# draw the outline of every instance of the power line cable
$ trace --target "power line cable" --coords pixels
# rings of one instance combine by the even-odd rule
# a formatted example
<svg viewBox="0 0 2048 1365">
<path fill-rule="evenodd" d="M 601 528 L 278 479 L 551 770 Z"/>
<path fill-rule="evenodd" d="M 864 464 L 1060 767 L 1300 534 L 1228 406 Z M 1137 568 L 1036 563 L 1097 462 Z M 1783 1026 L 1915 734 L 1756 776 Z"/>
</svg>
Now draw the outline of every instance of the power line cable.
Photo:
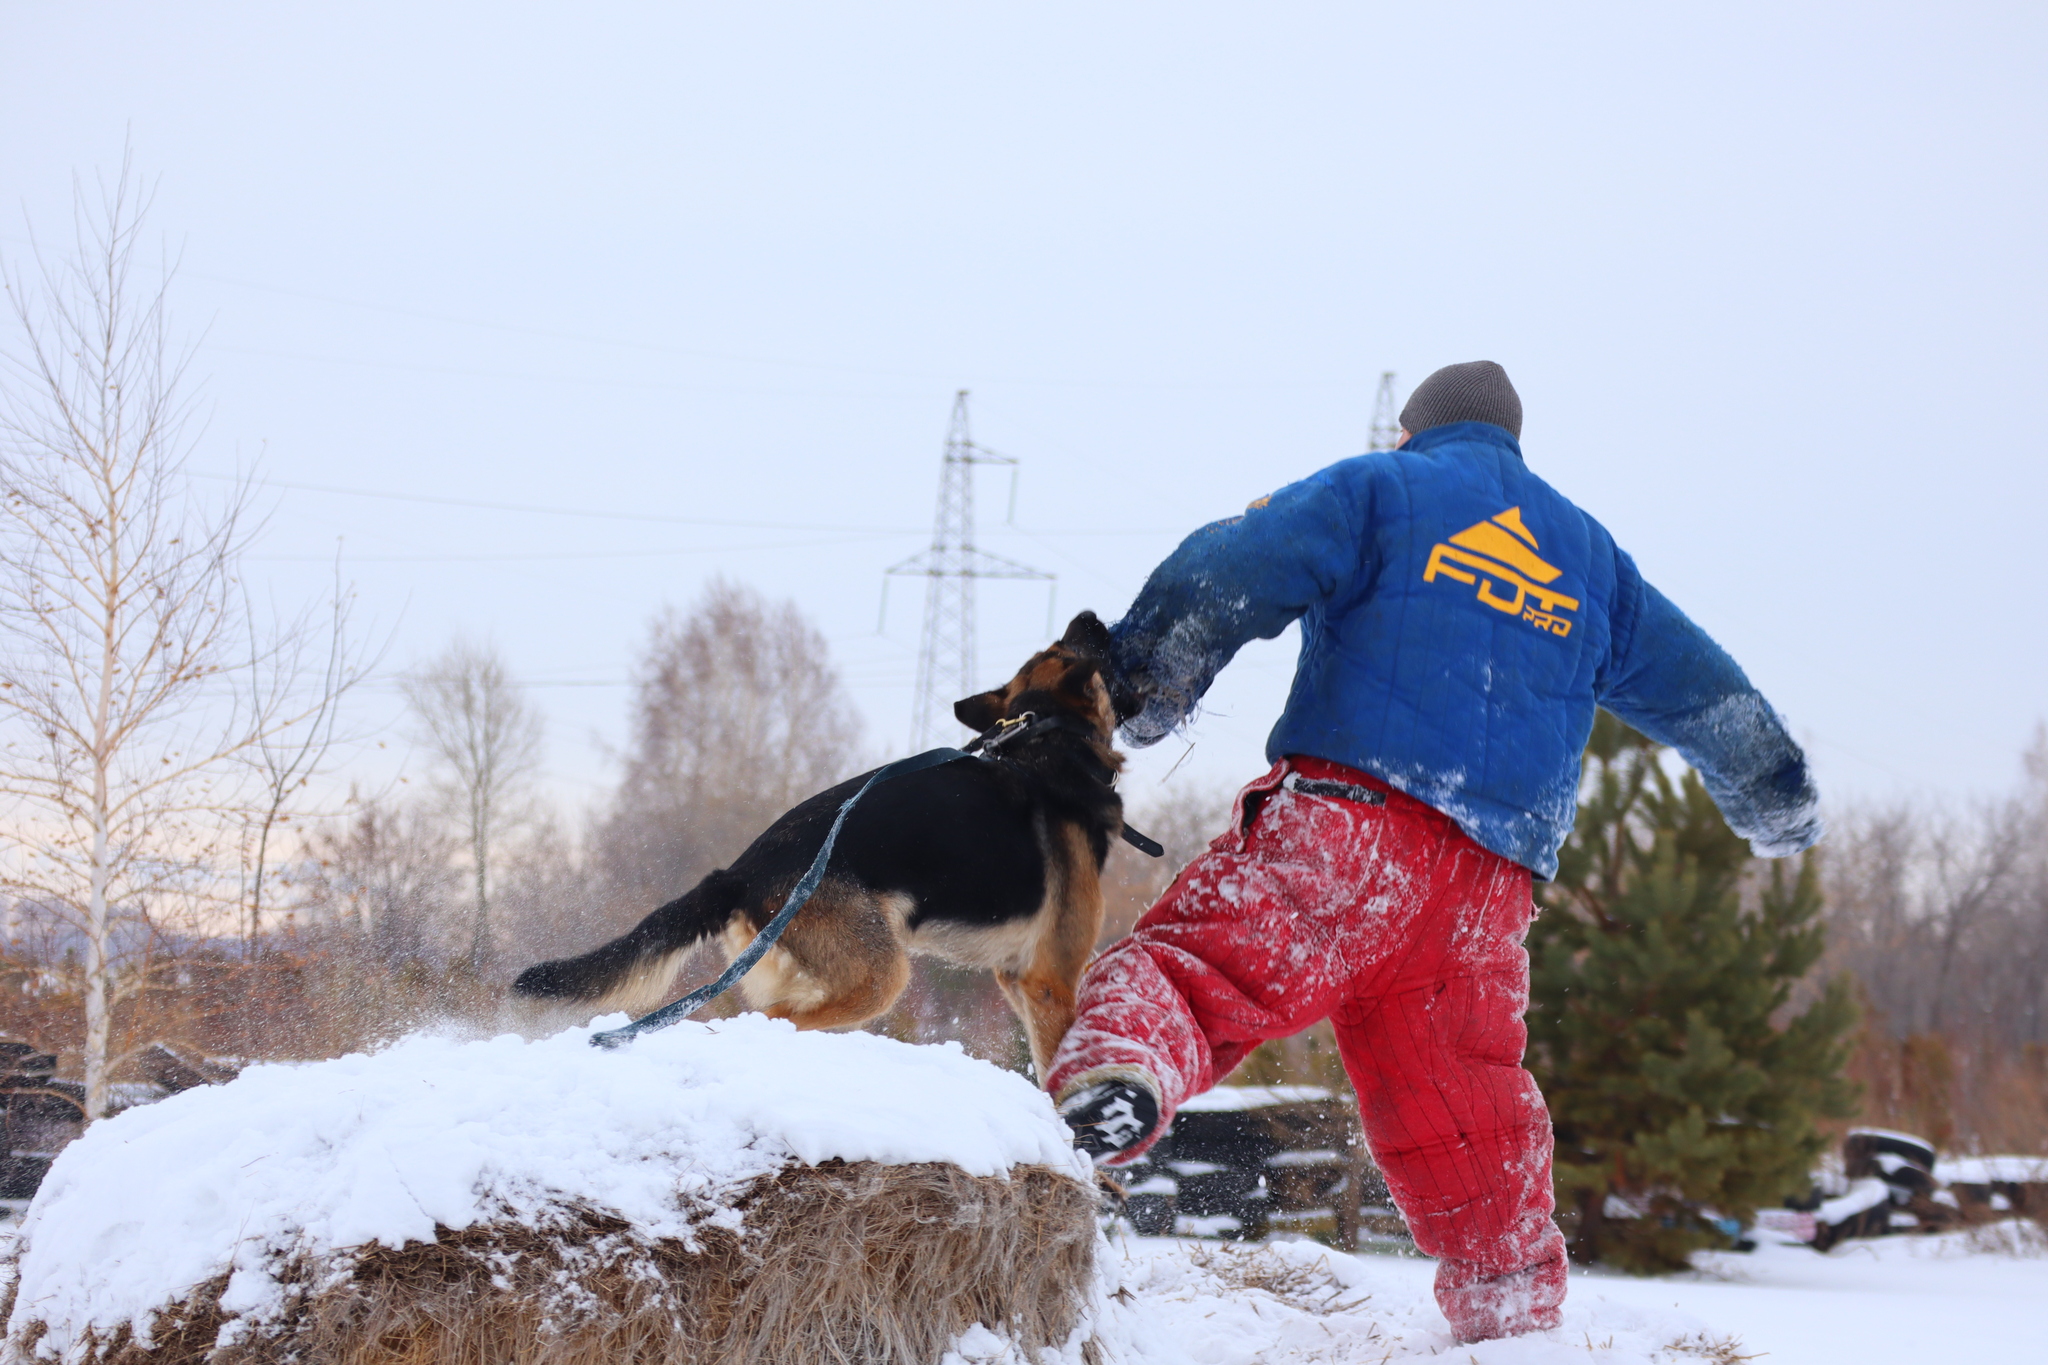
<svg viewBox="0 0 2048 1365">
<path fill-rule="evenodd" d="M 841 533 L 858 537 L 926 534 L 926 528 L 888 526 L 756 521 L 684 517 L 603 509 L 580 509 L 457 498 L 444 496 L 361 489 L 278 480 L 248 479 L 254 487 L 515 513 L 633 521 L 714 528 Z M 1028 531 L 1017 526 L 1002 530 L 1028 536 L 1148 536 L 1180 533 L 1156 528 L 1083 528 Z M 208 472 L 193 472 L 193 477 L 226 482 L 244 482 L 242 476 Z"/>
<path fill-rule="evenodd" d="M 396 554 L 342 555 L 343 561 L 351 565 L 374 563 L 494 563 L 599 560 L 670 557 L 706 553 L 739 553 L 827 547 L 898 538 L 903 532 L 881 531 L 804 541 L 617 551 L 485 554 Z M 333 555 L 246 555 L 245 562 L 286 563 L 334 563 Z"/>
<path fill-rule="evenodd" d="M 797 368 L 820 369 L 887 377 L 932 380 L 936 375 L 825 361 L 807 361 L 783 357 L 761 356 L 668 344 L 616 338 L 525 324 L 507 323 L 344 297 L 232 277 L 181 266 L 176 272 L 197 279 L 255 291 L 415 319 L 503 332 L 697 358 Z M 35 250 L 38 246 L 32 240 L 0 233 L 0 239 Z"/>
<path fill-rule="evenodd" d="M 947 378 L 937 372 L 886 368 L 847 363 L 750 354 L 612 337 L 539 326 L 495 321 L 349 298 L 236 278 L 180 266 L 176 273 L 229 286 L 414 319 L 543 338 L 727 362 L 824 371 L 941 383 Z M 996 377 L 984 377 L 983 382 L 1021 386 L 1092 389 L 1203 390 L 1337 390 L 1349 388 L 1349 382 L 1237 382 L 1210 380 L 1188 381 Z M 36 249 L 31 240 L 0 233 L 0 240 Z M 374 361 L 337 361 L 341 363 L 379 364 Z"/>
<path fill-rule="evenodd" d="M 715 519 L 597 509 L 583 509 L 500 502 L 270 480 L 246 480 L 256 487 L 527 514 L 634 521 L 662 524 L 739 529 L 835 532 L 861 534 L 919 534 L 921 528 L 864 526 Z M 193 477 L 232 482 L 245 482 L 240 476 L 199 472 Z"/>
<path fill-rule="evenodd" d="M 210 349 L 223 353 L 327 364 L 346 365 L 471 378 L 505 380 L 523 383 L 558 383 L 686 393 L 727 394 L 771 397 L 893 399 L 925 403 L 929 394 L 889 394 L 835 390 L 802 390 L 685 383 L 622 378 L 479 369 L 410 361 L 322 355 L 215 344 Z"/>
</svg>

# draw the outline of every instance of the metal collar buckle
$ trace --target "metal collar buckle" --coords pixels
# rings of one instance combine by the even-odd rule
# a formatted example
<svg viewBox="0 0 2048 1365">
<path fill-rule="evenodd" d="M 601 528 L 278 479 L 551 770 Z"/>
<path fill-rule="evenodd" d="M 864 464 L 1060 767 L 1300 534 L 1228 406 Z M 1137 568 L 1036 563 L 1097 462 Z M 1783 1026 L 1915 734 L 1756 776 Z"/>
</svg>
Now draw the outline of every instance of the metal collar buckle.
<svg viewBox="0 0 2048 1365">
<path fill-rule="evenodd" d="M 1021 737 L 1026 728 L 1033 724 L 1037 718 L 1035 712 L 1028 711 L 1019 716 L 1001 719 L 967 746 L 967 752 L 992 755 L 998 752 L 1010 742 Z"/>
</svg>

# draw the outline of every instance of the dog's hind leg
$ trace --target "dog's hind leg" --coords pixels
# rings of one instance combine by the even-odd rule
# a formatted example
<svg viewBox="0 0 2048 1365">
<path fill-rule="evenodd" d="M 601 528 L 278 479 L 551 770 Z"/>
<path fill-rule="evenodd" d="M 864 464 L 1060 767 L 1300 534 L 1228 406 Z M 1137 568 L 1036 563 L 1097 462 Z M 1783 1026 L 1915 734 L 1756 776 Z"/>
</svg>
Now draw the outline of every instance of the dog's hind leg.
<svg viewBox="0 0 2048 1365">
<path fill-rule="evenodd" d="M 772 1017 L 789 1019 L 801 1029 L 825 1029 L 860 1024 L 887 1012 L 907 987 L 910 971 L 903 926 L 911 907 L 906 897 L 877 895 L 857 888 L 829 886 L 821 890 L 791 924 L 783 939 L 741 983 L 749 1001 Z M 728 951 L 736 953 L 747 938 L 737 927 L 727 934 Z"/>
</svg>

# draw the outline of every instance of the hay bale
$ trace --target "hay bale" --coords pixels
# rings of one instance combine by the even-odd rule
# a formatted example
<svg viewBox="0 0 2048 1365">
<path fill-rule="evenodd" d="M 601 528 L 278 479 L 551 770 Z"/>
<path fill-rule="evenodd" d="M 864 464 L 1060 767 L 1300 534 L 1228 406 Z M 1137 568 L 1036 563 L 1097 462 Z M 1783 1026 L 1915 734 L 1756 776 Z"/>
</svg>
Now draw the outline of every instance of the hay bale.
<svg viewBox="0 0 2048 1365">
<path fill-rule="evenodd" d="M 533 1365 L 610 1365 L 614 1362 L 936 1362 L 957 1337 L 975 1324 L 995 1324 L 1027 1351 L 1068 1344 L 1081 1324 L 1096 1235 L 1092 1197 L 1065 1172 L 1025 1167 L 1006 1178 L 970 1176 L 947 1163 L 904 1166 L 832 1162 L 763 1178 L 736 1200 L 741 1227 L 708 1229 L 696 1246 L 640 1236 L 623 1220 L 588 1210 L 563 1213 L 543 1226 L 509 1219 L 438 1232 L 430 1243 L 360 1248 L 340 1272 L 303 1258 L 278 1270 L 291 1289 L 282 1311 L 266 1323 L 243 1326 L 221 1305 L 230 1277 L 221 1274 L 155 1315 L 144 1334 L 125 1324 L 105 1334 L 88 1327 L 66 1357 L 115 1365 L 268 1365 L 312 1361 L 349 1365 L 424 1365 L 428 1362 L 517 1361 Z M 28 1321 L 13 1346 L 26 1357 L 45 1333 Z"/>
<path fill-rule="evenodd" d="M 581 1033 L 539 1043 L 412 1040 L 383 1054 L 300 1068 L 257 1068 L 238 1080 L 96 1125 L 62 1156 L 25 1224 L 6 1310 L 6 1356 L 109 1364 L 315 1361 L 351 1365 L 427 1365 L 431 1362 L 933 1362 L 978 1322 L 1033 1354 L 1048 1345 L 1073 1354 L 1087 1331 L 1095 1286 L 1095 1199 L 1045 1098 L 1020 1079 L 951 1052 L 858 1035 L 799 1034 L 768 1021 L 743 1019 L 656 1035 L 617 1055 L 583 1048 Z M 439 1150 L 392 1149 L 397 1133 L 429 1135 Z M 506 1103 L 539 1085 L 536 1104 Z M 280 1168 L 236 1182 L 228 1172 Z"/>
</svg>

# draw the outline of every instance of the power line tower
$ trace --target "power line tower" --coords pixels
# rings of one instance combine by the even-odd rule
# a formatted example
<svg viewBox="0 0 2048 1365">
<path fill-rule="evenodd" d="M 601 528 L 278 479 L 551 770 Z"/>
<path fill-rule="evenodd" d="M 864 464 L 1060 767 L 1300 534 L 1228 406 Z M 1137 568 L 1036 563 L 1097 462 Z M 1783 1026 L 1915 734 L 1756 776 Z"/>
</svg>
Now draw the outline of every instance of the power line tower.
<svg viewBox="0 0 2048 1365">
<path fill-rule="evenodd" d="M 975 581 L 990 578 L 1055 581 L 1054 575 L 975 548 L 974 465 L 1016 466 L 1019 461 L 975 444 L 970 437 L 966 389 L 956 393 L 945 443 L 932 545 L 884 571 L 887 576 L 923 576 L 927 582 L 911 731 L 911 748 L 918 751 L 954 733 L 953 702 L 976 691 Z"/>
<path fill-rule="evenodd" d="M 1376 395 L 1369 437 L 1368 452 L 1394 449 L 1399 441 L 1401 429 L 1399 421 L 1395 387 L 1396 372 L 1388 371 L 1381 374 Z"/>
</svg>

